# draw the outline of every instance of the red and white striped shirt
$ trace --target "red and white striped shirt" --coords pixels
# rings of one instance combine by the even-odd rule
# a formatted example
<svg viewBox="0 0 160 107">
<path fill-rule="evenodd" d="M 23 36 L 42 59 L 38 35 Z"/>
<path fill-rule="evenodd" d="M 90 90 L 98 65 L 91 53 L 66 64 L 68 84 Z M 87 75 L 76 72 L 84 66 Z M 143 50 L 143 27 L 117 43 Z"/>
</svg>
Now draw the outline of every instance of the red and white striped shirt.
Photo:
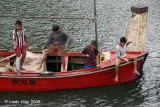
<svg viewBox="0 0 160 107">
<path fill-rule="evenodd" d="M 25 29 L 22 28 L 21 30 L 21 34 L 20 35 L 17 31 L 17 29 L 13 30 L 12 32 L 12 36 L 15 41 L 16 39 L 16 46 L 22 46 L 26 45 L 25 40 L 26 37 L 26 33 Z"/>
</svg>

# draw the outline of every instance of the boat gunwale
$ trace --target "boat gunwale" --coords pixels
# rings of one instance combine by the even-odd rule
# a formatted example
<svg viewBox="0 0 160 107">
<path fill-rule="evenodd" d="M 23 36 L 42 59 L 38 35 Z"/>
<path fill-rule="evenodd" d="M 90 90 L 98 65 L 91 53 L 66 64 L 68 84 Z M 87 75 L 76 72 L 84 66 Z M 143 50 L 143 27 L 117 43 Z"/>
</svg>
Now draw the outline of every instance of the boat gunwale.
<svg viewBox="0 0 160 107">
<path fill-rule="evenodd" d="M 4 75 L 0 75 L 0 78 L 19 78 L 19 79 L 23 78 L 27 78 L 42 79 L 50 79 L 54 78 L 52 79 L 58 78 L 62 78 L 71 77 L 78 76 L 87 75 L 95 73 L 104 72 L 102 71 L 110 70 L 114 68 L 115 64 L 102 68 L 98 69 L 93 70 L 95 69 L 92 70 L 91 68 L 92 71 L 78 73 L 78 71 L 77 73 L 69 74 L 58 75 L 54 76 L 56 75 L 52 76 L 47 75 L 41 76 L 18 76 L 16 75 L 17 76 Z M 125 62 L 125 61 L 121 63 L 120 62 L 120 66 L 122 66 L 127 65 L 133 63 L 133 59 L 130 59 L 129 62 Z M 142 57 L 144 59 L 147 54 L 148 56 L 149 52 L 147 52 L 143 54 L 141 59 L 141 56 L 139 56 L 137 57 L 137 61 L 142 60 Z M 34 73 L 32 74 L 40 74 L 38 73 L 32 72 Z M 25 73 L 29 73 L 27 72 L 22 72 Z M 85 69 L 80 70 L 82 71 Z M 56 72 L 55 72 L 53 73 L 58 73 Z M 79 70 L 75 70 L 77 71 Z"/>
</svg>

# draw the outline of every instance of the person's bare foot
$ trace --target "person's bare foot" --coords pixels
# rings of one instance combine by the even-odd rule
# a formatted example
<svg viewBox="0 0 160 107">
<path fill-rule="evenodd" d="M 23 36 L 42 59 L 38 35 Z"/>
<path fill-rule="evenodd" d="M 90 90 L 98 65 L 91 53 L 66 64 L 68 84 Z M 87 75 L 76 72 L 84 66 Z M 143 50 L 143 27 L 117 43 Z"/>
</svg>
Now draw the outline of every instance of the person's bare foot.
<svg viewBox="0 0 160 107">
<path fill-rule="evenodd" d="M 39 66 L 35 69 L 38 70 L 42 69 L 41 68 L 41 66 Z"/>
<path fill-rule="evenodd" d="M 134 70 L 133 73 L 137 73 L 135 74 L 140 75 L 140 73 L 136 70 Z"/>
<path fill-rule="evenodd" d="M 116 76 L 114 80 L 117 82 L 118 82 L 118 76 Z"/>
<path fill-rule="evenodd" d="M 21 75 L 20 71 L 17 71 L 17 75 L 20 76 L 21 76 Z"/>
<path fill-rule="evenodd" d="M 65 70 L 64 68 L 62 72 L 67 72 L 66 68 Z"/>
<path fill-rule="evenodd" d="M 27 70 L 25 68 L 21 67 L 20 70 Z"/>
</svg>

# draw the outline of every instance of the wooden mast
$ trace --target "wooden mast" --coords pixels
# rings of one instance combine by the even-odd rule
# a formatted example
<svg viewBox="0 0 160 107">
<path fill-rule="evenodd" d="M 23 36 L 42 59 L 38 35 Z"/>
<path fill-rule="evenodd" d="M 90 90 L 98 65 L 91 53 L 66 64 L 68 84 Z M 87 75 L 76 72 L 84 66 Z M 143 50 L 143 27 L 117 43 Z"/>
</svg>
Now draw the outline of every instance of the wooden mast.
<svg viewBox="0 0 160 107">
<path fill-rule="evenodd" d="M 97 50 L 98 48 L 98 40 L 97 27 L 97 20 L 96 7 L 96 0 L 94 0 L 94 18 L 95 30 L 95 39 L 97 43 Z"/>
</svg>

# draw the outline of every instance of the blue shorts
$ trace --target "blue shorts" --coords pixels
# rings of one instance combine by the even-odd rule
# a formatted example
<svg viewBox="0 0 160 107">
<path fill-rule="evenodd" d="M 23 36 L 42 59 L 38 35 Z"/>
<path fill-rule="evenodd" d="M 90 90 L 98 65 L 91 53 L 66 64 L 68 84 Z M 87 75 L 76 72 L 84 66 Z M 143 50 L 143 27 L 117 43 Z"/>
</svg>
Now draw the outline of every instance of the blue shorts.
<svg viewBox="0 0 160 107">
<path fill-rule="evenodd" d="M 85 69 L 91 68 L 95 68 L 97 66 L 93 66 L 85 65 Z"/>
</svg>

